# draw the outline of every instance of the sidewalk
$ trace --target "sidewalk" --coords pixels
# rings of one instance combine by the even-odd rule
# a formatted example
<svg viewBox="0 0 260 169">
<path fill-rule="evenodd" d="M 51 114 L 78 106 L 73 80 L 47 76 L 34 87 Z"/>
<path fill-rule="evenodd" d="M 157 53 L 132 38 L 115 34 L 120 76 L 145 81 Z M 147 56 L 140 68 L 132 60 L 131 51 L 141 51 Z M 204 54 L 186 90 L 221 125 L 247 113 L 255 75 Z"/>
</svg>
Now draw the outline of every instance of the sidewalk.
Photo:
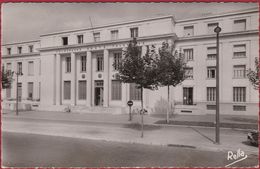
<svg viewBox="0 0 260 169">
<path fill-rule="evenodd" d="M 86 113 L 72 113 L 62 112 L 40 111 L 23 111 L 19 112 L 19 117 L 17 117 L 13 111 L 3 111 L 2 117 L 7 118 L 19 118 L 38 119 L 66 121 L 85 122 L 93 123 L 114 124 L 126 124 L 130 123 L 128 114 L 115 114 L 97 113 L 99 114 L 93 113 L 94 114 Z M 165 126 L 172 125 L 198 126 L 210 127 L 214 127 L 215 119 L 215 115 L 211 114 L 201 115 L 179 115 L 179 114 L 174 117 L 170 118 L 170 123 L 166 125 L 165 115 L 144 115 L 144 124 Z M 227 115 L 220 115 L 220 127 L 225 128 L 252 129 L 258 129 L 258 117 L 254 116 L 249 116 Z M 136 123 L 140 122 L 141 116 L 134 113 L 132 123 Z"/>
</svg>

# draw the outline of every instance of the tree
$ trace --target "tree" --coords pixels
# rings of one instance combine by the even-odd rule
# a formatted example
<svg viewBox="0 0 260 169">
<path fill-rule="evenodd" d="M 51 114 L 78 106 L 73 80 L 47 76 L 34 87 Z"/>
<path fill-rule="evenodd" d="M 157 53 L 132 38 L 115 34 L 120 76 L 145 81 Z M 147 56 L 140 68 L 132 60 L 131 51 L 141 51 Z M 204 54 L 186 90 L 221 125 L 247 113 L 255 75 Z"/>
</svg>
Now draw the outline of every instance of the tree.
<svg viewBox="0 0 260 169">
<path fill-rule="evenodd" d="M 12 77 L 13 75 L 9 70 L 5 70 L 3 65 L 2 69 L 2 73 L 1 71 L 2 77 L 1 78 L 2 84 L 2 88 L 5 89 L 12 87 L 11 86 L 12 81 L 13 81 Z"/>
<path fill-rule="evenodd" d="M 186 64 L 184 59 L 184 55 L 182 53 L 178 53 L 173 45 L 169 46 L 169 44 L 164 42 L 163 42 L 162 46 L 159 50 L 160 59 L 158 61 L 158 68 L 159 74 L 158 79 L 160 83 L 161 86 L 167 86 L 167 99 L 168 103 L 167 108 L 167 115 L 166 120 L 168 124 L 169 122 L 169 100 L 170 86 L 174 87 L 181 83 L 181 82 L 185 80 L 185 70 Z"/>
<path fill-rule="evenodd" d="M 150 89 L 152 90 L 157 89 L 158 83 L 157 78 L 156 80 L 157 74 L 157 67 L 156 60 L 157 54 L 156 56 L 154 48 L 155 49 L 154 45 L 150 50 L 149 46 L 146 46 L 146 52 L 144 56 L 141 56 L 142 52 L 142 51 L 141 47 L 137 45 L 137 43 L 136 39 L 133 39 L 128 45 L 127 49 L 124 52 L 124 58 L 122 59 L 118 68 L 119 74 L 118 78 L 124 83 L 135 83 L 141 91 L 141 103 L 142 125 L 142 138 L 143 136 L 143 115 L 144 111 L 143 102 L 143 89 Z"/>
<path fill-rule="evenodd" d="M 250 69 L 248 71 L 247 76 L 249 80 L 256 90 L 259 89 L 259 63 L 258 58 L 255 58 L 255 71 L 254 71 Z"/>
</svg>

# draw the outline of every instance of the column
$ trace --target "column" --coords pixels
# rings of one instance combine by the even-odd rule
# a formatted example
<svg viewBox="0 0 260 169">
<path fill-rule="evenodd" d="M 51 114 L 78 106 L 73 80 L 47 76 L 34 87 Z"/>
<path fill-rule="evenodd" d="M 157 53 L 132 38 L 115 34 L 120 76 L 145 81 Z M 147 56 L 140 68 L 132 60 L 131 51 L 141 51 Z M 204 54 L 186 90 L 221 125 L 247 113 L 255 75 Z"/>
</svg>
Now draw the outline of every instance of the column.
<svg viewBox="0 0 260 169">
<path fill-rule="evenodd" d="M 61 75 L 61 56 L 62 55 L 58 54 L 56 56 L 56 80 L 55 78 L 56 82 L 56 105 L 61 105 L 61 99 L 62 101 L 61 94 L 62 87 L 61 78 L 62 80 Z"/>
<path fill-rule="evenodd" d="M 56 75 L 57 69 L 57 57 L 55 53 L 54 56 L 53 73 L 54 71 L 53 78 L 53 104 L 56 105 L 57 104 L 56 100 L 57 102 L 56 98 L 57 94 L 56 92 L 56 89 L 58 89 L 57 86 L 56 81 L 57 73 Z"/>
<path fill-rule="evenodd" d="M 76 81 L 77 83 L 77 76 L 76 78 L 77 73 L 76 68 L 76 57 L 75 53 L 71 53 L 71 97 L 72 105 L 76 105 L 77 88 Z"/>
<path fill-rule="evenodd" d="M 127 106 L 127 102 L 129 99 L 128 92 L 127 92 L 129 88 L 129 84 L 125 83 L 122 83 L 122 103 L 123 105 L 121 106 L 126 107 Z M 125 47 L 123 47 L 122 50 L 122 59 L 124 59 L 124 55 L 123 54 L 124 52 L 123 51 L 126 51 L 127 48 Z"/>
<path fill-rule="evenodd" d="M 91 65 L 92 60 L 92 56 L 90 51 L 87 51 L 87 101 L 86 105 L 89 107 L 93 106 L 92 105 L 91 102 L 92 104 L 92 66 L 91 68 L 92 63 Z"/>
<path fill-rule="evenodd" d="M 109 52 L 108 50 L 104 50 L 104 75 L 103 73 L 104 77 L 104 94 L 103 98 L 104 102 L 104 107 L 108 107 L 109 105 Z"/>
</svg>

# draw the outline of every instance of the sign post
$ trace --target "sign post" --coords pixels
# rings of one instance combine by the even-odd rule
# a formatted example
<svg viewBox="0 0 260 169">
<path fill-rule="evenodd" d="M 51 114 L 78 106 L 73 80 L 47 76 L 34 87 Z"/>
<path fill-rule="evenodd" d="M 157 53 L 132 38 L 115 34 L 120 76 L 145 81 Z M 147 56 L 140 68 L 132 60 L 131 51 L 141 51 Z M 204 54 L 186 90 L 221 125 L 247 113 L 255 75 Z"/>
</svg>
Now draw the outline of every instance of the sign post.
<svg viewBox="0 0 260 169">
<path fill-rule="evenodd" d="M 127 102 L 127 104 L 129 107 L 129 121 L 133 120 L 132 119 L 131 108 L 133 104 L 133 101 L 131 100 Z"/>
</svg>

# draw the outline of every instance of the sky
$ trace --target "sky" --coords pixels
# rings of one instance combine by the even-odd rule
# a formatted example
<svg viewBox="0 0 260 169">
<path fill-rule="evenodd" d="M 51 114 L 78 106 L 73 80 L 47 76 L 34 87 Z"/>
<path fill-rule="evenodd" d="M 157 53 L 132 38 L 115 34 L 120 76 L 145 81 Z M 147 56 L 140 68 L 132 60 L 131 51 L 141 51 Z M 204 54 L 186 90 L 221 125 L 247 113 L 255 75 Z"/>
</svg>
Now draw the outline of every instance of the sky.
<svg viewBox="0 0 260 169">
<path fill-rule="evenodd" d="M 2 6 L 2 30 L 1 34 L 3 44 L 17 42 L 34 40 L 38 40 L 42 34 L 77 29 L 87 28 L 91 26 L 90 19 L 91 17 L 92 25 L 94 26 L 131 20 L 155 17 L 157 16 L 172 15 L 177 19 L 182 19 L 208 15 L 211 14 L 220 14 L 224 12 L 227 12 L 253 8 L 258 7 L 258 3 L 4 3 Z"/>
</svg>

